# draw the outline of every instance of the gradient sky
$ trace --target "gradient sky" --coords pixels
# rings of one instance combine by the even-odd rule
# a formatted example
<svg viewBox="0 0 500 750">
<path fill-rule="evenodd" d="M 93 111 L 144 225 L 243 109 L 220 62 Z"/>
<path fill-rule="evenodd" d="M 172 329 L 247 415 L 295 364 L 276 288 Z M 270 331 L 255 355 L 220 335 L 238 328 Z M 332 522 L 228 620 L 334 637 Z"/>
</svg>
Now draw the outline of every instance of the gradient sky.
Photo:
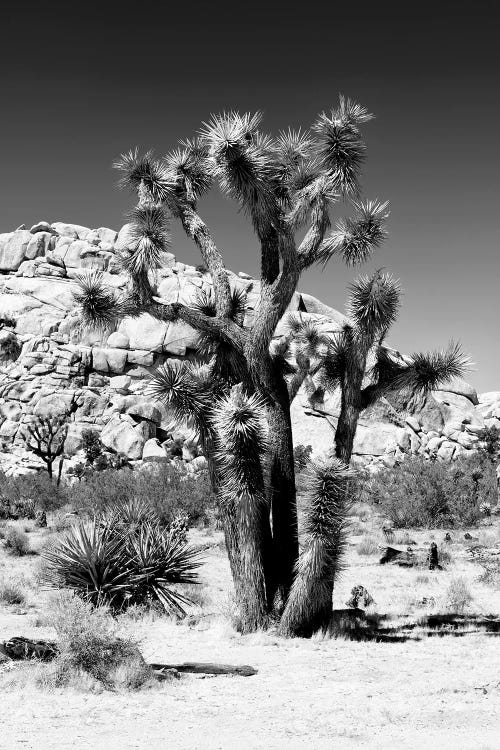
<svg viewBox="0 0 500 750">
<path fill-rule="evenodd" d="M 365 129 L 368 151 L 363 180 L 365 197 L 391 200 L 388 242 L 360 272 L 344 268 L 340 261 L 331 262 L 323 272 L 314 268 L 303 277 L 299 288 L 342 310 L 346 286 L 358 273 L 384 266 L 400 278 L 405 291 L 401 316 L 391 335 L 391 344 L 406 352 L 443 346 L 452 338 L 459 339 L 476 364 L 468 378 L 480 391 L 500 389 L 499 302 L 500 265 L 498 205 L 500 78 L 496 3 L 488 1 L 343 3 L 241 2 L 81 2 L 15 2 L 2 5 L 0 59 L 0 232 L 43 219 L 119 228 L 132 197 L 118 191 L 111 163 L 119 153 L 135 145 L 165 153 L 180 139 L 191 136 L 210 113 L 226 110 L 264 110 L 264 128 L 309 127 L 318 113 L 336 104 L 339 91 L 359 101 L 377 116 Z M 199 206 L 231 268 L 258 275 L 259 262 L 256 242 L 244 216 L 224 198 L 212 193 Z M 199 263 L 196 250 L 175 226 L 172 247 L 180 261 Z"/>
</svg>

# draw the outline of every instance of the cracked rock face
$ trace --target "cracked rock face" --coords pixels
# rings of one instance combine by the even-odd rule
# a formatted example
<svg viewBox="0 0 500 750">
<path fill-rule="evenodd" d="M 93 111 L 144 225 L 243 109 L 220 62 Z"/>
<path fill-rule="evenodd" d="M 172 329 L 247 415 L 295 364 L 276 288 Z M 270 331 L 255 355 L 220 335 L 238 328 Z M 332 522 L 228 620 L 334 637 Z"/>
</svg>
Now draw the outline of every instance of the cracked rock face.
<svg viewBox="0 0 500 750">
<path fill-rule="evenodd" d="M 39 470 L 41 461 L 25 450 L 21 435 L 24 427 L 37 415 L 68 415 L 69 425 L 65 443 L 66 467 L 82 460 L 82 434 L 88 428 L 98 433 L 108 451 L 125 454 L 131 461 L 168 461 L 170 447 L 180 436 L 184 442 L 182 456 L 195 471 L 206 465 L 188 430 L 179 430 L 166 407 L 151 402 L 145 391 L 152 370 L 169 358 L 193 358 L 198 334 L 184 322 L 161 323 L 146 314 L 136 319 L 126 319 L 103 333 L 81 331 L 72 292 L 76 275 L 84 269 L 101 269 L 106 282 L 118 290 L 126 288 L 127 279 L 119 273 L 118 254 L 128 247 L 129 225 L 118 231 L 104 227 L 93 229 L 70 223 L 40 221 L 30 228 L 0 234 L 0 469 L 12 474 Z M 354 457 L 375 469 L 410 454 L 436 455 L 439 459 L 450 460 L 475 448 L 478 431 L 485 426 L 500 426 L 500 391 L 479 395 L 467 382 L 457 381 L 429 396 L 418 413 L 401 418 L 385 400 L 363 414 L 354 446 Z M 295 444 L 311 444 L 316 454 L 331 450 L 340 401 L 335 394 L 318 403 L 301 390 L 292 405 Z M 159 295 L 170 302 L 192 303 L 200 292 L 210 293 L 211 276 L 179 261 L 167 252 L 155 278 Z M 309 294 L 296 293 L 289 308 L 316 322 L 323 333 L 335 333 L 345 321 L 345 316 Z M 258 300 L 259 282 L 242 272 L 229 278 L 232 287 L 245 290 L 247 296 L 246 325 L 252 322 Z M 284 324 L 278 324 L 275 341 L 284 333 Z"/>
</svg>

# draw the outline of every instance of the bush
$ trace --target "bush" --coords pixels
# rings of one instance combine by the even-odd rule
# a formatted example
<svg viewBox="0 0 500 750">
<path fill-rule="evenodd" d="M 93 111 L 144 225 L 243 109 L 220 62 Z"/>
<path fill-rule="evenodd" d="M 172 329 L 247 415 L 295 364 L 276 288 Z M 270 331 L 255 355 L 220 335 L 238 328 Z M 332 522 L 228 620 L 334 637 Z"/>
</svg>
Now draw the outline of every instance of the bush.
<svg viewBox="0 0 500 750">
<path fill-rule="evenodd" d="M 2 580 L 0 582 L 0 601 L 5 604 L 9 605 L 24 604 L 26 600 L 23 590 L 17 582 Z"/>
<path fill-rule="evenodd" d="M 477 454 L 451 463 L 426 460 L 422 457 L 412 457 L 390 469 L 386 469 L 375 475 L 364 485 L 363 492 L 371 502 L 379 503 L 383 511 L 396 527 L 402 528 L 417 527 L 437 528 L 446 527 L 468 527 L 476 525 L 482 517 L 484 506 L 496 502 L 496 480 L 494 468 L 489 461 Z"/>
<path fill-rule="evenodd" d="M 62 507 L 67 501 L 65 490 L 51 482 L 46 472 L 41 472 L 34 474 L 29 474 L 12 477 L 0 472 L 0 517 L 8 518 L 12 516 L 34 518 L 36 510 L 52 511 Z"/>
<path fill-rule="evenodd" d="M 30 554 L 30 547 L 28 538 L 25 532 L 22 531 L 11 526 L 6 528 L 4 539 L 4 547 L 9 554 L 13 556 L 24 556 Z"/>
<path fill-rule="evenodd" d="M 309 462 L 313 450 L 311 445 L 305 446 L 300 444 L 295 447 L 294 452 L 294 461 L 296 472 L 298 473 L 304 470 Z"/>
<path fill-rule="evenodd" d="M 466 581 L 463 578 L 459 577 L 451 580 L 446 592 L 445 599 L 446 608 L 451 612 L 458 614 L 463 613 L 469 606 L 473 600 L 473 597 L 467 585 Z"/>
<path fill-rule="evenodd" d="M 198 551 L 187 545 L 184 537 L 160 525 L 152 512 L 147 509 L 142 514 L 138 509 L 138 504 L 134 501 L 133 506 L 117 508 L 112 512 L 87 522 L 79 522 L 70 528 L 49 548 L 42 552 L 46 565 L 43 575 L 46 583 L 58 588 L 68 588 L 94 605 L 107 604 L 115 611 L 125 610 L 128 606 L 145 604 L 154 601 L 159 602 L 166 611 L 180 615 L 185 614 L 183 604 L 190 601 L 172 585 L 197 583 L 196 570 L 200 563 Z"/>
<path fill-rule="evenodd" d="M 148 506 L 162 524 L 167 526 L 180 516 L 187 516 L 191 525 L 208 524 L 215 506 L 215 502 L 207 471 L 189 475 L 183 465 L 159 464 L 151 468 L 134 471 L 123 469 L 117 471 L 109 469 L 91 474 L 71 487 L 71 501 L 75 510 L 93 515 L 123 504 L 125 501 L 134 499 Z"/>
<path fill-rule="evenodd" d="M 122 687 L 126 689 L 139 689 L 152 678 L 152 670 L 145 662 L 138 649 L 137 644 L 130 639 L 118 637 L 116 623 L 105 608 L 96 607 L 77 598 L 68 596 L 59 598 L 55 605 L 51 619 L 51 623 L 57 632 L 60 654 L 51 668 L 55 685 L 64 685 L 80 673 L 87 674 L 107 688 Z"/>
</svg>

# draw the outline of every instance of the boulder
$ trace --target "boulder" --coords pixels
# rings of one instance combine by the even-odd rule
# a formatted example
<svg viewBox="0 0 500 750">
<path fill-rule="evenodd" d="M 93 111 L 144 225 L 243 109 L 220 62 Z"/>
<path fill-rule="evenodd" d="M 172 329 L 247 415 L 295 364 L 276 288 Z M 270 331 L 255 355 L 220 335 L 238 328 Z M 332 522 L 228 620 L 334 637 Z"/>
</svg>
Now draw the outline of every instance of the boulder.
<svg viewBox="0 0 500 750">
<path fill-rule="evenodd" d="M 33 260 L 41 256 L 46 256 L 55 243 L 52 234 L 49 232 L 42 232 L 40 231 L 32 235 L 25 252 L 25 258 L 28 260 Z"/>
<path fill-rule="evenodd" d="M 131 223 L 127 223 L 120 229 L 118 233 L 114 244 L 115 246 L 115 250 L 121 251 L 131 247 L 132 243 L 131 232 L 133 226 Z"/>
<path fill-rule="evenodd" d="M 15 401 L 7 401 L 0 405 L 0 414 L 3 419 L 7 419 L 14 422 L 19 422 L 21 418 L 22 414 L 22 409 L 20 405 Z"/>
<path fill-rule="evenodd" d="M 165 462 L 169 460 L 166 452 L 162 445 L 161 446 L 157 438 L 151 438 L 145 442 L 143 450 L 142 459 L 148 462 Z"/>
<path fill-rule="evenodd" d="M 112 348 L 127 349 L 129 344 L 129 338 L 123 332 L 115 331 L 108 336 L 107 342 L 107 346 Z"/>
<path fill-rule="evenodd" d="M 109 381 L 109 387 L 113 390 L 123 394 L 128 393 L 131 382 L 131 378 L 127 375 L 118 375 L 120 376 L 111 377 Z"/>
<path fill-rule="evenodd" d="M 95 232 L 99 241 L 102 247 L 102 243 L 106 243 L 110 246 L 113 246 L 117 240 L 118 234 L 115 230 L 109 228 L 103 227 L 99 227 Z"/>
<path fill-rule="evenodd" d="M 187 324 L 179 321 L 169 323 L 165 336 L 163 344 L 163 351 L 175 355 L 184 355 L 187 349 L 194 349 L 199 339 L 199 333 Z"/>
<path fill-rule="evenodd" d="M 146 439 L 141 429 L 138 429 L 127 421 L 122 421 L 118 415 L 111 419 L 103 429 L 101 433 L 101 441 L 105 447 L 117 453 L 122 453 L 132 460 L 136 460 L 142 458 L 143 450 Z"/>
<path fill-rule="evenodd" d="M 119 324 L 118 332 L 122 333 L 128 337 L 130 349 L 138 349 L 150 352 L 154 351 L 161 352 L 169 324 L 154 318 L 146 312 L 137 318 L 127 318 Z"/>
<path fill-rule="evenodd" d="M 29 230 L 31 234 L 35 234 L 41 232 L 48 233 L 57 237 L 58 233 L 48 222 L 44 221 L 40 221 L 34 225 Z"/>
<path fill-rule="evenodd" d="M 160 425 L 162 420 L 162 414 L 160 410 L 149 401 L 145 400 L 139 400 L 133 396 L 129 396 L 125 402 L 125 409 L 126 413 L 137 419 L 142 419 L 150 421 L 157 425 Z"/>
<path fill-rule="evenodd" d="M 32 236 L 30 232 L 26 230 L 22 230 L 11 233 L 7 240 L 3 243 L 1 238 L 6 236 L 0 234 L 0 271 L 17 271 L 22 262 L 26 257 L 26 251 Z"/>
<path fill-rule="evenodd" d="M 89 228 L 80 225 L 61 222 L 53 222 L 51 226 L 58 234 L 70 237 L 77 239 L 86 239 L 91 231 Z"/>
<path fill-rule="evenodd" d="M 311 313 L 319 314 L 332 320 L 336 323 L 339 329 L 348 321 L 348 318 L 340 312 L 330 307 L 311 295 L 303 293 L 300 293 L 300 300 L 298 305 L 298 309 Z"/>
<path fill-rule="evenodd" d="M 391 424 L 382 424 L 374 428 L 359 425 L 354 442 L 353 453 L 359 455 L 374 455 L 379 456 L 388 453 L 394 452 L 400 440 L 403 440 L 404 429 Z"/>
<path fill-rule="evenodd" d="M 471 385 L 462 379 L 460 378 L 456 378 L 437 389 L 437 393 L 452 393 L 467 398 L 476 406 L 479 402 L 478 395 L 476 389 Z"/>
<path fill-rule="evenodd" d="M 439 404 L 430 394 L 426 399 L 423 407 L 418 412 L 418 419 L 424 432 L 429 432 L 430 430 L 434 430 L 439 433 L 442 429 L 444 425 L 444 419 Z"/>
<path fill-rule="evenodd" d="M 44 417 L 63 417 L 69 414 L 76 405 L 76 395 L 74 391 L 60 391 L 62 392 L 46 395 L 42 395 L 37 399 L 32 412 L 37 416 Z"/>
<path fill-rule="evenodd" d="M 92 358 L 93 368 L 102 372 L 122 373 L 125 367 L 127 360 L 127 350 L 108 348 L 94 348 L 92 351 Z"/>
</svg>

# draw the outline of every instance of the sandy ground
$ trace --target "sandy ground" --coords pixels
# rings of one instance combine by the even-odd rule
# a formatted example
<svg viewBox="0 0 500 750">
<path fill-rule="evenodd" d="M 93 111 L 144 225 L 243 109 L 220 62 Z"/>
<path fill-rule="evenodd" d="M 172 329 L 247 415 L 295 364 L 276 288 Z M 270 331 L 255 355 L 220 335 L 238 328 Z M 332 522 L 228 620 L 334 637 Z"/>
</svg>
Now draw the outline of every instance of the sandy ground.
<svg viewBox="0 0 500 750">
<path fill-rule="evenodd" d="M 500 639 L 483 635 L 437 638 L 393 644 L 361 643 L 318 638 L 286 641 L 264 632 L 242 637 L 233 631 L 222 614 L 230 585 L 224 554 L 217 546 L 209 553 L 203 573 L 207 600 L 202 610 L 209 614 L 190 626 L 163 618 L 133 624 L 146 660 L 161 662 L 208 661 L 253 665 L 259 674 L 247 678 L 226 676 L 204 677 L 191 675 L 139 693 L 88 693 L 71 690 L 44 693 L 33 688 L 9 688 L 8 681 L 1 684 L 0 749 L 65 750 L 204 749 L 208 750 L 306 748 L 368 748 L 372 750 L 409 749 L 498 750 L 500 746 Z M 449 580 L 461 574 L 470 584 L 474 597 L 471 609 L 478 612 L 500 612 L 500 591 L 477 581 L 478 569 L 466 561 L 463 544 L 452 545 L 452 560 L 446 571 L 434 573 L 377 566 L 377 556 L 359 556 L 356 551 L 357 538 L 353 538 L 348 568 L 336 592 L 336 606 L 343 606 L 350 588 L 357 583 L 365 584 L 376 600 L 378 611 L 420 612 L 418 602 L 423 595 L 436 598 L 435 610 L 441 609 Z M 46 593 L 33 588 L 28 598 L 32 605 L 22 610 L 0 606 L 0 641 L 15 634 L 49 638 L 54 634 L 36 619 L 50 604 Z M 0 560 L 0 576 L 15 567 L 27 582 L 36 558 L 7 559 L 3 554 Z M 418 541 L 431 538 L 428 532 L 416 536 Z M 496 535 L 496 528 L 483 533 Z M 11 665 L 9 674 L 20 668 Z M 434 533 L 440 541 L 444 532 Z"/>
</svg>

